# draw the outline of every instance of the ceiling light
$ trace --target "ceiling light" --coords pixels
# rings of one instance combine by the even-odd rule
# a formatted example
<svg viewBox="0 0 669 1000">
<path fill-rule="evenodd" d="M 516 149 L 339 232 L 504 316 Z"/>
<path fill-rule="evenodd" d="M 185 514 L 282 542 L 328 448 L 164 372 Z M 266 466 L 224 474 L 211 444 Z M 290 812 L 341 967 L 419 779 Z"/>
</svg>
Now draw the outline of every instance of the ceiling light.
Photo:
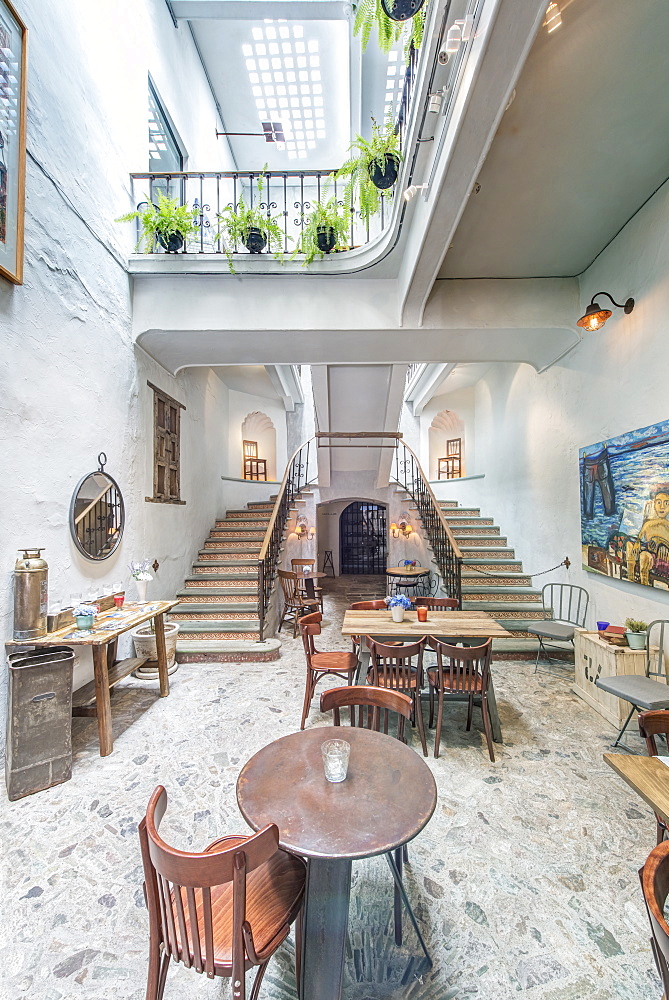
<svg viewBox="0 0 669 1000">
<path fill-rule="evenodd" d="M 623 303 L 616 302 L 609 293 L 604 291 L 594 295 L 585 313 L 577 322 L 578 326 L 590 332 L 600 329 L 611 316 L 612 312 L 608 309 L 602 309 L 600 305 L 596 300 L 599 296 L 606 296 L 615 307 L 623 309 L 624 313 L 628 315 L 633 311 L 635 303 L 634 298 L 629 298 Z"/>
<path fill-rule="evenodd" d="M 547 33 L 551 33 L 562 25 L 562 19 L 559 4 L 555 2 L 551 2 L 547 7 L 544 25 L 547 29 Z"/>
<path fill-rule="evenodd" d="M 425 183 L 420 185 L 411 185 L 404 191 L 403 196 L 405 201 L 410 201 L 419 191 L 427 192 L 429 188 L 429 184 Z"/>
</svg>

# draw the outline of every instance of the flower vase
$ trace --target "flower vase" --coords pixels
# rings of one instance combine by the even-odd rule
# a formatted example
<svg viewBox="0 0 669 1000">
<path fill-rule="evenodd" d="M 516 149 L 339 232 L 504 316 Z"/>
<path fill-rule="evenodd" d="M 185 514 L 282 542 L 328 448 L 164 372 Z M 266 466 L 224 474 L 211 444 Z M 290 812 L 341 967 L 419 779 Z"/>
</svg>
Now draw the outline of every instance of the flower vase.
<svg viewBox="0 0 669 1000">
<path fill-rule="evenodd" d="M 405 609 L 400 605 L 396 606 L 391 607 L 392 620 L 398 623 L 404 621 Z"/>
<path fill-rule="evenodd" d="M 136 584 L 138 593 L 138 603 L 142 604 L 146 603 L 147 581 L 143 580 L 135 580 Z"/>
</svg>

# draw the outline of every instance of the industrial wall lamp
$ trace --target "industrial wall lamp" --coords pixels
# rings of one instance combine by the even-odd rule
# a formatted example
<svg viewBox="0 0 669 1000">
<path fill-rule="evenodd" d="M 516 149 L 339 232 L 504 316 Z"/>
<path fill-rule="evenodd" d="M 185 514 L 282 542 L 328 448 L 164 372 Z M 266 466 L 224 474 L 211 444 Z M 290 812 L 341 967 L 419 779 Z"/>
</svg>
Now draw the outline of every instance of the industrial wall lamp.
<svg viewBox="0 0 669 1000">
<path fill-rule="evenodd" d="M 623 303 L 616 302 L 609 293 L 604 291 L 594 295 L 585 313 L 577 322 L 578 326 L 588 331 L 595 331 L 601 328 L 612 315 L 611 309 L 602 309 L 600 305 L 596 300 L 599 296 L 606 296 L 615 307 L 623 309 L 625 314 L 630 314 L 633 310 L 635 303 L 634 299 L 630 297 Z"/>
</svg>

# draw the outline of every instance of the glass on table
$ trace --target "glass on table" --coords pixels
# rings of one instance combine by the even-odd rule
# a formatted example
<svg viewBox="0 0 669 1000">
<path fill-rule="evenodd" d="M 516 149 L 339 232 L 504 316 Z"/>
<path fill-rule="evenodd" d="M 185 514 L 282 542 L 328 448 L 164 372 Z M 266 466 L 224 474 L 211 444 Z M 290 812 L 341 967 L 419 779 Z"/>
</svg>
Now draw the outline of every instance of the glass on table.
<svg viewBox="0 0 669 1000">
<path fill-rule="evenodd" d="M 422 623 L 427 622 L 428 616 L 428 608 L 425 606 L 417 606 L 416 610 L 417 612 L 417 620 Z"/>
<path fill-rule="evenodd" d="M 346 780 L 350 750 L 350 744 L 343 740 L 339 739 L 333 739 L 324 742 L 321 746 L 325 776 L 328 781 L 333 783 L 337 783 Z"/>
</svg>

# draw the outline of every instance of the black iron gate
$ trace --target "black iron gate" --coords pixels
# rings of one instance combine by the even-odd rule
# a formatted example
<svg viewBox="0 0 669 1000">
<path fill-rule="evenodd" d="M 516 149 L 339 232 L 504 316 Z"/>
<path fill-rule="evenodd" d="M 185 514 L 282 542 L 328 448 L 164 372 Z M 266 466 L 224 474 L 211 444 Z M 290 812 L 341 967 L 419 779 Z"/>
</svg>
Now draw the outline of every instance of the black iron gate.
<svg viewBox="0 0 669 1000">
<path fill-rule="evenodd" d="M 381 505 L 357 501 L 348 505 L 340 515 L 340 574 L 380 575 L 385 573 L 386 565 L 387 543 L 386 509 Z"/>
</svg>

